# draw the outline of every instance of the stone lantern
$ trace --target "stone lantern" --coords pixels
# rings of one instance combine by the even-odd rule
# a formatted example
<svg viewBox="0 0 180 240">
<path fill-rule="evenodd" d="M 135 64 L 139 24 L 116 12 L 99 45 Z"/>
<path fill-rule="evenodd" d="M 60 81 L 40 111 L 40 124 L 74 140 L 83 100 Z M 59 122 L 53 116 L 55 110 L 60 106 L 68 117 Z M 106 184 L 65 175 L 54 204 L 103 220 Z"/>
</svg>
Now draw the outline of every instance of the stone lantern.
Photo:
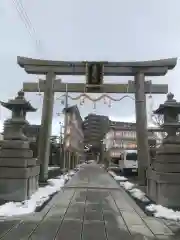
<svg viewBox="0 0 180 240">
<path fill-rule="evenodd" d="M 23 133 L 23 126 L 28 123 L 25 119 L 27 112 L 34 112 L 37 110 L 32 107 L 30 103 L 24 98 L 24 92 L 20 91 L 15 99 L 10 100 L 7 102 L 1 102 L 2 106 L 12 111 L 12 115 L 10 119 L 6 120 L 4 123 L 4 139 L 2 142 L 2 148 L 0 152 L 0 199 L 7 201 L 22 201 L 27 199 L 37 190 L 38 184 L 39 167 L 36 163 L 37 160 L 32 158 L 34 153 L 30 150 L 29 145 L 28 139 Z"/>
<path fill-rule="evenodd" d="M 153 113 L 164 115 L 164 122 L 161 126 L 168 135 L 163 139 L 161 146 L 157 149 L 156 154 L 156 158 L 153 162 L 152 166 L 149 169 L 147 175 L 148 183 L 148 187 L 147 192 L 149 197 L 158 204 L 168 207 L 180 207 L 180 138 L 177 134 L 178 129 L 180 128 L 180 124 L 178 120 L 178 116 L 180 113 L 180 103 L 176 102 L 172 93 L 167 94 L 167 99 L 164 104 L 161 104 L 157 110 Z"/>
</svg>

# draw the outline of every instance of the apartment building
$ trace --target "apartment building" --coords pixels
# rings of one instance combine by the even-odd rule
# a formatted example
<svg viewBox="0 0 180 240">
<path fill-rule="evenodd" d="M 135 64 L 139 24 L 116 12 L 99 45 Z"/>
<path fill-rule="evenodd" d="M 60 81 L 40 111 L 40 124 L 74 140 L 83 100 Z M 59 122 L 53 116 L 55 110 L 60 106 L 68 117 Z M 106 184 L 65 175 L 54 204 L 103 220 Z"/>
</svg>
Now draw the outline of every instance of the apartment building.
<svg viewBox="0 0 180 240">
<path fill-rule="evenodd" d="M 98 150 L 100 147 L 104 138 L 104 137 L 108 130 L 109 124 L 109 118 L 106 116 L 94 114 L 89 114 L 89 115 L 85 117 L 83 122 L 84 138 L 84 144 L 87 145 L 92 145 L 93 148 Z"/>
</svg>

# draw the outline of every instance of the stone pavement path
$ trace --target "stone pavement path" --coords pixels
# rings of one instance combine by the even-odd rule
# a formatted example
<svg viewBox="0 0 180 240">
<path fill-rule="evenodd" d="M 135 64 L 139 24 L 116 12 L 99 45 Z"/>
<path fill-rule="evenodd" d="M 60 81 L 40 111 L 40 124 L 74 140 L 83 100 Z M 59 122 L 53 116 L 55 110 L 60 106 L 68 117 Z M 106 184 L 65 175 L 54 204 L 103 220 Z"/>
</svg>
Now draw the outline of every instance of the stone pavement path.
<svg viewBox="0 0 180 240">
<path fill-rule="evenodd" d="M 27 217 L 20 219 L 15 219 L 8 221 L 0 222 L 0 239 L 5 240 L 24 240 L 28 239 L 35 240 L 49 240 L 53 239 L 60 240 L 91 240 L 95 239 L 100 240 L 147 240 L 164 239 L 169 240 L 180 239 L 180 237 L 176 238 L 170 228 L 163 221 L 147 216 L 107 173 L 96 164 L 85 165 L 65 186 L 63 192 L 57 194 L 48 206 L 40 213 L 35 213 Z"/>
</svg>

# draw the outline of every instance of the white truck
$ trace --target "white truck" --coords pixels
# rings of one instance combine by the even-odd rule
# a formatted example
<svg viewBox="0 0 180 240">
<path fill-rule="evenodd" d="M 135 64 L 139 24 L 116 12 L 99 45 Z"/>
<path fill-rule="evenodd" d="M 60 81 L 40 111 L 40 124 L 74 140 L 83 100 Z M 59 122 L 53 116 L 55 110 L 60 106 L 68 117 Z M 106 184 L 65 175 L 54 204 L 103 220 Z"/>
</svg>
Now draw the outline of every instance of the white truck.
<svg viewBox="0 0 180 240">
<path fill-rule="evenodd" d="M 119 164 L 121 172 L 125 174 L 133 173 L 137 173 L 138 171 L 138 165 L 137 154 L 137 150 L 126 150 L 122 152 L 120 157 Z"/>
</svg>

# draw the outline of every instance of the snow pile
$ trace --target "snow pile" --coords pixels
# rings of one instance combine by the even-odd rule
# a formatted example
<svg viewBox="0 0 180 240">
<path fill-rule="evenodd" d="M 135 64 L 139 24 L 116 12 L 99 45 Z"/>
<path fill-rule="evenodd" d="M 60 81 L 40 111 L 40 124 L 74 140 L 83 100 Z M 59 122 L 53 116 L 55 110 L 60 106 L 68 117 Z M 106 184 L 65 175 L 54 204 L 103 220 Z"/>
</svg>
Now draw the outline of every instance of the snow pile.
<svg viewBox="0 0 180 240">
<path fill-rule="evenodd" d="M 108 171 L 109 174 L 117 181 L 127 181 L 128 179 L 123 176 L 119 176 L 114 173 L 113 171 Z"/>
<path fill-rule="evenodd" d="M 141 191 L 142 190 L 135 188 L 133 188 L 129 190 L 130 194 L 135 198 L 142 201 L 143 202 L 149 202 L 150 200 L 146 197 L 145 193 Z"/>
<path fill-rule="evenodd" d="M 73 171 L 72 169 L 68 174 L 68 176 L 72 177 L 75 173 L 74 169 Z"/>
<path fill-rule="evenodd" d="M 111 165 L 111 167 L 110 165 L 108 169 L 119 169 L 119 166 L 113 165 Z"/>
<path fill-rule="evenodd" d="M 9 202 L 5 204 L 0 206 L 0 217 L 9 217 L 13 216 L 29 214 L 35 211 L 37 207 L 39 207 L 50 198 L 51 195 L 61 190 L 62 186 L 63 187 L 67 180 L 70 180 L 71 178 L 75 173 L 73 170 L 68 173 L 64 175 L 56 177 L 56 178 L 48 180 L 48 184 L 47 186 L 38 188 L 38 190 L 33 194 L 29 200 L 26 200 L 22 202 Z"/>
<path fill-rule="evenodd" d="M 113 171 L 108 171 L 109 174 L 114 178 L 117 176 Z"/>
<path fill-rule="evenodd" d="M 145 193 L 140 190 L 141 189 L 135 188 L 135 184 L 132 183 L 128 181 L 125 182 L 121 182 L 120 185 L 121 186 L 126 190 L 135 198 L 143 202 L 149 203 L 147 202 L 151 201 L 146 197 Z"/>
<path fill-rule="evenodd" d="M 117 176 L 119 175 L 115 176 L 114 175 L 114 179 L 117 181 L 127 181 L 128 179 L 127 178 L 123 176 Z"/>
<path fill-rule="evenodd" d="M 180 221 L 180 213 L 179 211 L 175 211 L 171 209 L 169 209 L 160 205 L 151 204 L 147 206 L 146 205 L 146 209 L 151 212 L 152 212 L 154 216 L 158 218 L 162 218 L 171 220 Z"/>
<path fill-rule="evenodd" d="M 120 182 L 120 186 L 121 186 L 126 190 L 128 191 L 132 189 L 135 185 L 132 183 L 128 181 L 124 182 Z"/>
<path fill-rule="evenodd" d="M 109 174 L 116 180 L 118 180 L 123 182 L 120 182 L 120 186 L 121 186 L 127 191 L 135 198 L 145 203 L 146 204 L 147 204 L 151 201 L 146 197 L 145 193 L 140 190 L 141 189 L 136 188 L 136 185 L 126 180 L 129 180 L 123 176 L 119 176 L 114 173 L 113 171 L 109 171 Z M 168 219 L 169 220 L 180 221 L 180 211 L 175 211 L 171 209 L 169 209 L 160 205 L 152 204 L 150 204 L 146 206 L 146 210 L 147 210 L 152 213 L 155 217 L 160 218 Z"/>
<path fill-rule="evenodd" d="M 48 167 L 48 171 L 55 170 L 56 169 L 60 169 L 60 167 L 56 166 L 50 166 L 52 167 Z"/>
<path fill-rule="evenodd" d="M 89 163 L 95 163 L 95 160 L 88 160 Z"/>
<path fill-rule="evenodd" d="M 88 163 L 83 162 L 83 163 L 76 165 L 76 169 L 79 169 L 86 165 Z"/>
</svg>

